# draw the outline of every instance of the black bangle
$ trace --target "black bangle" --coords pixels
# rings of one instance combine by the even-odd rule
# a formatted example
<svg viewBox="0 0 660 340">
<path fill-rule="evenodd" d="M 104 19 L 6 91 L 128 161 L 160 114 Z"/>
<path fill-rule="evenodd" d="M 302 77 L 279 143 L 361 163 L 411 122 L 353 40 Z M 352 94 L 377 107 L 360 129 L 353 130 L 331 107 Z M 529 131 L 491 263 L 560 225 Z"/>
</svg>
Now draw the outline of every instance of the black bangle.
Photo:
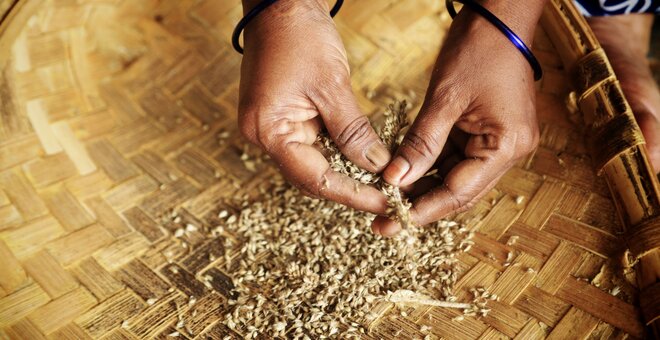
<svg viewBox="0 0 660 340">
<path fill-rule="evenodd" d="M 232 37 L 232 44 L 235 50 L 243 55 L 243 49 L 240 44 L 239 39 L 242 32 L 250 21 L 256 17 L 260 13 L 271 5 L 279 0 L 264 0 L 258 4 L 245 15 L 238 23 L 233 32 Z M 343 4 L 343 0 L 337 0 L 330 12 L 330 16 L 333 17 L 337 14 Z"/>
<path fill-rule="evenodd" d="M 533 70 L 535 80 L 539 80 L 542 76 L 542 69 L 538 61 L 531 51 L 518 35 L 515 34 L 512 30 L 493 14 L 474 0 L 446 0 L 446 6 L 451 17 L 454 18 L 456 14 L 453 4 L 455 1 L 463 4 L 486 19 L 503 33 L 523 55 L 527 59 Z"/>
</svg>

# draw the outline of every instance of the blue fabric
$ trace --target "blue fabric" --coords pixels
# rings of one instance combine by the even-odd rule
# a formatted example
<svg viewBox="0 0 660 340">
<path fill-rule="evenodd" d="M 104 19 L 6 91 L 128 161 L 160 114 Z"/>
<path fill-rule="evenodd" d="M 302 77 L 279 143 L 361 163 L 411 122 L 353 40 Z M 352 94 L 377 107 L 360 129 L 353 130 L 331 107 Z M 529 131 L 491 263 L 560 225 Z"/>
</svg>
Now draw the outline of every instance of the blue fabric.
<svg viewBox="0 0 660 340">
<path fill-rule="evenodd" d="M 576 5 L 583 15 L 588 16 L 599 16 L 614 15 L 636 13 L 651 13 L 660 14 L 660 0 L 575 0 Z"/>
</svg>

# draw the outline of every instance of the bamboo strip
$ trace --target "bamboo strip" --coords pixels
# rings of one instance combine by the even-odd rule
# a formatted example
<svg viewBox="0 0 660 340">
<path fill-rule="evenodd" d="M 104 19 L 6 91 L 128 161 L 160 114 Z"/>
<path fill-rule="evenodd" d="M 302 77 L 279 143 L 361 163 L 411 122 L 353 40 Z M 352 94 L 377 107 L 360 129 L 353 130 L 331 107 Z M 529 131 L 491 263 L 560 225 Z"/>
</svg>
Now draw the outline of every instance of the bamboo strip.
<svg viewBox="0 0 660 340">
<path fill-rule="evenodd" d="M 442 301 L 435 299 L 433 299 L 425 295 L 421 294 L 408 290 L 399 290 L 395 292 L 388 295 L 385 300 L 397 304 L 414 304 L 447 308 L 451 308 L 464 309 L 470 308 L 471 304 L 449 301 Z"/>
<path fill-rule="evenodd" d="M 583 117 L 587 126 L 597 138 L 592 148 L 596 156 L 596 162 L 608 184 L 621 221 L 630 235 L 638 234 L 642 226 L 657 226 L 650 230 L 643 230 L 644 235 L 660 233 L 657 222 L 660 218 L 660 193 L 658 179 L 649 163 L 648 156 L 639 128 L 635 122 L 612 72 L 608 62 L 592 32 L 587 29 L 588 25 L 584 19 L 573 6 L 562 0 L 552 0 L 545 9 L 541 23 L 559 52 L 566 69 L 578 74 L 576 86 L 578 90 Z M 647 296 L 647 294 L 657 294 L 657 289 L 647 289 L 660 279 L 660 256 L 655 242 L 640 245 L 639 238 L 628 238 L 628 245 L 636 250 L 639 262 L 636 266 L 638 286 L 642 292 L 640 299 L 657 301 L 657 296 Z M 660 336 L 659 308 L 644 308 L 644 317 L 655 338 Z M 585 99 L 600 91 L 604 100 L 594 101 Z M 603 141 L 612 141 L 603 153 L 600 149 Z M 626 124 L 617 124 L 621 120 L 625 120 Z"/>
</svg>

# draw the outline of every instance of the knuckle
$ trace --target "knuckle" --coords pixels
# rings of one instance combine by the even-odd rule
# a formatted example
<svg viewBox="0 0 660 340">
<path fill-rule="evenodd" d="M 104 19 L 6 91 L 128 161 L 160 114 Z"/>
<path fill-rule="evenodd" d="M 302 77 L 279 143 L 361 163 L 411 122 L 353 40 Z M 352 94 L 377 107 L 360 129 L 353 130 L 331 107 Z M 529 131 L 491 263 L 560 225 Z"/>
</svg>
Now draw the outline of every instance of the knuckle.
<svg viewBox="0 0 660 340">
<path fill-rule="evenodd" d="M 518 143 L 517 141 L 514 143 L 508 143 L 503 145 L 499 148 L 495 154 L 489 155 L 482 158 L 489 164 L 507 164 L 517 158 L 517 154 L 527 153 L 527 150 L 523 150 L 528 146 Z"/>
<path fill-rule="evenodd" d="M 452 209 L 454 211 L 458 211 L 462 209 L 469 204 L 469 200 L 467 200 L 459 194 L 455 192 L 452 192 L 452 196 L 453 200 L 452 199 L 453 204 Z"/>
<path fill-rule="evenodd" d="M 348 124 L 337 137 L 335 141 L 341 148 L 348 145 L 358 145 L 368 139 L 371 128 L 370 122 L 366 116 L 360 116 L 355 119 Z"/>
<path fill-rule="evenodd" d="M 475 205 L 478 200 L 478 198 L 464 190 L 456 190 L 452 189 L 448 186 L 445 187 L 451 199 L 450 207 L 453 212 L 460 212 L 468 210 L 475 206 Z"/>
<path fill-rule="evenodd" d="M 318 178 L 311 178 L 296 182 L 294 185 L 303 193 L 309 197 L 315 198 L 319 198 L 324 197 L 325 179 L 325 174 Z"/>
<path fill-rule="evenodd" d="M 439 82 L 440 84 L 433 89 L 431 98 L 433 98 L 433 102 L 435 107 L 442 107 L 448 105 L 452 103 L 459 103 L 464 100 L 465 94 L 461 89 L 465 89 L 465 86 L 460 86 L 456 81 L 448 79 Z"/>
<path fill-rule="evenodd" d="M 522 154 L 526 155 L 535 150 L 539 143 L 540 135 L 538 127 L 535 125 L 521 130 L 520 134 L 520 138 L 518 140 L 518 149 L 521 150 Z"/>
<path fill-rule="evenodd" d="M 282 122 L 269 122 L 261 117 L 263 117 L 264 113 L 268 113 L 268 109 L 262 109 L 249 107 L 245 108 L 239 107 L 238 125 L 240 134 L 251 143 L 267 151 L 271 150 L 276 144 L 278 145 L 287 142 L 280 137 L 276 132 Z"/>
<path fill-rule="evenodd" d="M 531 148 L 530 152 L 538 147 L 540 140 L 540 133 L 538 127 L 535 125 L 533 129 L 531 139 L 531 143 L 529 144 Z"/>
<path fill-rule="evenodd" d="M 342 46 L 332 45 L 323 58 L 319 62 L 319 75 L 321 80 L 326 84 L 323 85 L 338 86 L 343 86 L 350 85 L 350 69 L 346 57 L 346 53 Z"/>
<path fill-rule="evenodd" d="M 347 76 L 342 72 L 332 72 L 330 73 L 325 75 L 325 78 L 329 85 L 339 88 L 346 86 L 350 86 L 350 81 L 349 81 Z"/>
<path fill-rule="evenodd" d="M 335 67 L 332 67 L 331 70 L 324 71 L 316 80 L 320 80 L 320 86 L 315 86 L 314 90 L 319 97 L 326 100 L 336 100 L 335 96 L 338 91 L 346 87 L 350 87 L 350 80 L 348 76 L 345 72 L 337 71 Z"/>
<path fill-rule="evenodd" d="M 438 150 L 438 142 L 436 137 L 431 134 L 421 131 L 417 130 L 418 131 L 409 131 L 406 135 L 402 144 L 405 150 L 409 150 L 418 154 L 423 157 L 428 159 L 432 159 L 434 154 L 434 150 Z"/>
<path fill-rule="evenodd" d="M 452 209 L 455 213 L 458 213 L 466 211 L 471 209 L 476 205 L 477 199 L 475 198 L 457 197 L 453 206 Z"/>
<path fill-rule="evenodd" d="M 461 205 L 458 209 L 459 212 L 465 211 L 469 210 L 475 206 L 477 200 L 473 199 L 472 199 Z"/>
</svg>

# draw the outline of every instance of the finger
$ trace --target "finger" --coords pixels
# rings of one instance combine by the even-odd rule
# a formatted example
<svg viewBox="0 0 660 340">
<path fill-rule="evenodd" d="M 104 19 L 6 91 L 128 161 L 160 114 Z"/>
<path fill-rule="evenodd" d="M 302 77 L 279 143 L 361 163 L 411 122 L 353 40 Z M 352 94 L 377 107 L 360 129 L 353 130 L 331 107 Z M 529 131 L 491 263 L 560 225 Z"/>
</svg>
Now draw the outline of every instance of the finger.
<svg viewBox="0 0 660 340">
<path fill-rule="evenodd" d="M 430 175 L 426 174 L 422 177 L 413 183 L 399 188 L 411 199 L 422 196 L 432 190 L 449 172 L 456 164 L 465 159 L 462 150 L 467 142 L 463 143 L 463 148 L 459 150 L 451 139 L 450 133 L 450 140 L 448 140 L 432 169 L 436 170 L 434 174 Z M 371 228 L 374 233 L 388 237 L 395 235 L 400 231 L 400 225 L 396 222 L 384 216 L 378 216 L 372 223 Z"/>
<path fill-rule="evenodd" d="M 391 237 L 397 235 L 401 231 L 401 227 L 399 223 L 387 217 L 383 216 L 377 216 L 372 223 L 371 228 L 373 233 L 379 235 L 386 237 Z"/>
<path fill-rule="evenodd" d="M 401 231 L 401 226 L 398 222 L 383 216 L 377 216 L 373 222 L 371 227 L 374 232 L 386 237 L 390 237 L 396 235 Z M 422 226 L 439 220 L 453 213 L 457 213 L 466 210 L 471 207 L 471 204 L 467 204 L 456 210 L 445 213 L 441 213 L 442 215 L 427 218 L 427 220 L 421 219 L 417 215 L 416 210 L 411 210 L 411 215 L 414 225 L 418 225 Z M 495 186 L 499 179 L 499 176 L 486 186 L 480 193 L 475 196 L 475 201 L 484 196 Z M 432 189 L 428 195 L 436 194 L 437 191 L 442 191 L 444 187 Z M 416 200 L 414 204 L 419 204 L 425 196 L 421 196 L 419 200 Z"/>
<path fill-rule="evenodd" d="M 515 153 L 512 146 L 516 143 L 505 143 L 491 136 L 471 136 L 466 146 L 466 158 L 457 164 L 447 173 L 443 185 L 432 190 L 414 201 L 411 211 L 411 218 L 414 224 L 421 226 L 441 219 L 452 213 L 469 209 L 474 203 L 491 189 L 514 162 L 512 157 Z M 377 224 L 375 228 L 384 236 L 394 235 L 400 231 L 400 224 L 390 220 L 378 219 L 373 222 Z"/>
<path fill-rule="evenodd" d="M 413 205 L 413 218 L 417 224 L 424 225 L 442 218 L 452 213 L 466 210 L 473 206 L 476 202 L 480 198 L 492 188 L 513 163 L 508 152 L 503 151 L 488 157 L 469 157 L 459 163 L 448 173 L 442 186 L 417 199 Z"/>
<path fill-rule="evenodd" d="M 258 107 L 250 107 L 246 104 L 239 110 L 238 123 L 242 135 L 247 138 L 250 142 L 264 149 L 268 149 L 272 145 L 290 140 L 294 140 L 308 144 L 312 144 L 316 139 L 322 124 L 316 108 L 312 103 L 307 104 L 303 103 L 296 105 L 289 105 L 263 110 Z"/>
<path fill-rule="evenodd" d="M 413 125 L 405 136 L 392 161 L 383 173 L 384 179 L 389 183 L 396 186 L 404 186 L 414 182 L 424 175 L 434 164 L 441 152 L 457 116 L 457 111 L 451 104 L 441 101 L 427 99 Z"/>
<path fill-rule="evenodd" d="M 441 162 L 437 164 L 437 170 L 438 170 L 437 174 L 442 178 L 446 178 L 453 169 L 461 162 L 466 158 L 461 154 L 453 154 L 441 160 Z"/>
<path fill-rule="evenodd" d="M 469 136 L 466 137 L 457 141 L 457 136 L 461 137 L 463 135 L 457 133 L 459 130 L 454 126 L 451 131 L 441 153 L 438 157 L 433 167 L 436 171 L 437 177 L 445 178 L 450 170 L 461 161 L 465 159 L 464 152 Z M 427 187 L 426 193 L 433 187 Z M 421 179 L 415 182 L 415 183 L 419 182 Z"/>
<path fill-rule="evenodd" d="M 470 209 L 476 202 L 493 188 L 506 170 L 499 172 L 494 172 L 494 176 L 484 176 L 481 183 L 476 183 L 473 187 L 466 189 L 452 189 L 452 184 L 447 184 L 454 181 L 448 178 L 443 185 L 432 190 L 415 201 L 414 205 L 413 218 L 417 224 L 422 225 L 437 221 L 453 213 L 458 213 Z M 462 162 L 457 168 L 461 167 L 463 171 L 469 172 L 471 165 L 464 165 Z M 475 165 L 476 168 L 482 168 L 482 165 Z"/>
<path fill-rule="evenodd" d="M 286 141 L 295 141 L 303 144 L 312 145 L 317 139 L 322 123 L 316 117 L 309 120 L 303 121 L 289 121 L 285 124 L 279 124 L 271 126 L 270 135 L 268 138 L 263 138 L 262 144 L 286 143 Z"/>
<path fill-rule="evenodd" d="M 411 218 L 414 225 L 421 226 L 437 221 L 452 213 L 455 213 L 469 209 L 475 202 L 493 188 L 501 176 L 495 176 L 492 181 L 488 182 L 483 188 L 470 192 L 452 191 L 446 183 L 441 186 L 434 189 L 415 200 L 411 212 Z M 382 216 L 378 216 L 372 224 L 372 230 L 383 236 L 390 237 L 398 234 L 401 230 L 401 225 L 397 222 Z M 472 197 L 462 201 L 461 197 L 467 197 Z M 478 188 L 475 184 L 474 188 Z M 461 164 L 462 167 L 466 165 Z M 481 168 L 481 166 L 476 167 Z"/>
<path fill-rule="evenodd" d="M 319 150 L 310 145 L 292 141 L 270 150 L 271 156 L 279 165 L 284 177 L 303 192 L 337 202 L 358 210 L 370 212 L 376 214 L 384 214 L 387 208 L 386 197 L 377 189 L 360 183 L 331 169 L 327 161 L 322 155 Z"/>
<path fill-rule="evenodd" d="M 426 176 L 421 178 L 413 184 L 409 190 L 405 192 L 406 196 L 410 199 L 413 199 L 427 193 L 428 192 L 438 185 L 439 181 L 435 174 L 431 176 Z"/>
<path fill-rule="evenodd" d="M 376 216 L 376 217 L 372 222 L 371 227 L 372 233 L 378 235 L 382 235 L 382 232 L 381 232 L 388 221 L 398 224 L 399 223 L 395 222 L 384 216 Z"/>
<path fill-rule="evenodd" d="M 429 172 L 412 184 L 405 186 L 399 187 L 401 191 L 405 193 L 408 198 L 415 198 L 427 193 L 435 187 L 441 181 L 446 177 L 450 170 L 454 168 L 459 163 L 465 159 L 462 152 L 446 153 L 447 147 L 445 148 L 432 168 Z M 449 141 L 446 145 L 450 145 Z"/>
<path fill-rule="evenodd" d="M 330 136 L 344 155 L 362 169 L 377 173 L 383 170 L 390 160 L 391 155 L 388 149 L 382 142 L 371 125 L 369 120 L 360 110 L 352 90 L 348 77 L 340 77 L 340 79 L 323 84 L 321 89 L 314 94 L 312 99 L 317 106 Z"/>
</svg>

